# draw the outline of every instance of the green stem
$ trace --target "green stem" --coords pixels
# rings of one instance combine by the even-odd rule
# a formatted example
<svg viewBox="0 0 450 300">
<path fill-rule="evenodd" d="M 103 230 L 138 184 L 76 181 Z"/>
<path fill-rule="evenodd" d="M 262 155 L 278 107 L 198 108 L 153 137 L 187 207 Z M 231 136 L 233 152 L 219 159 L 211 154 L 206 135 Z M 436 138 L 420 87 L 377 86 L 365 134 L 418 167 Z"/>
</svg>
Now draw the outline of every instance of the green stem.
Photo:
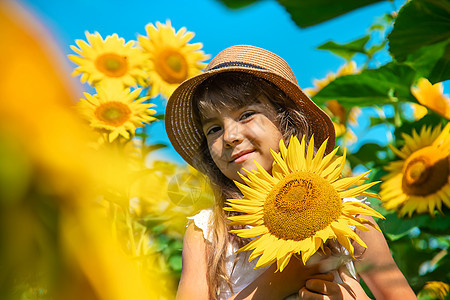
<svg viewBox="0 0 450 300">
<path fill-rule="evenodd" d="M 384 122 L 382 123 L 388 124 L 386 116 L 383 110 L 383 109 L 378 106 L 374 106 L 375 109 L 377 113 L 379 118 Z M 389 131 L 387 132 L 387 136 L 388 142 L 389 144 L 393 142 L 394 138 L 391 131 Z"/>
<path fill-rule="evenodd" d="M 394 124 L 396 128 L 398 128 L 402 125 L 402 121 L 400 109 L 399 104 L 398 102 L 394 103 L 393 102 L 394 114 Z"/>
</svg>

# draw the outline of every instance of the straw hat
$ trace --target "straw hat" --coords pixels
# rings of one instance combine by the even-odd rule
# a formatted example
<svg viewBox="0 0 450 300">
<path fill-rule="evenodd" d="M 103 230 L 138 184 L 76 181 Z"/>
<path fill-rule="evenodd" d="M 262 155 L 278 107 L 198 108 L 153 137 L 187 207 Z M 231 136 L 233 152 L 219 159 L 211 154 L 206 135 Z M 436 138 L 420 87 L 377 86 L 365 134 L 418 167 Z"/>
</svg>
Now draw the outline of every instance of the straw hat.
<svg viewBox="0 0 450 300">
<path fill-rule="evenodd" d="M 193 157 L 198 156 L 199 147 L 204 137 L 201 127 L 193 120 L 192 99 L 196 87 L 208 78 L 216 74 L 233 71 L 249 73 L 267 80 L 283 90 L 287 96 L 295 102 L 300 110 L 304 112 L 312 133 L 313 133 L 316 145 L 320 145 L 325 139 L 329 137 L 326 153 L 332 152 L 335 144 L 335 133 L 333 124 L 329 116 L 318 107 L 300 88 L 292 71 L 286 62 L 276 54 L 261 48 L 245 45 L 237 45 L 225 49 L 212 59 L 203 73 L 186 80 L 178 86 L 169 99 L 166 107 L 165 118 L 165 125 L 168 136 L 173 146 L 185 161 L 192 165 Z"/>
</svg>

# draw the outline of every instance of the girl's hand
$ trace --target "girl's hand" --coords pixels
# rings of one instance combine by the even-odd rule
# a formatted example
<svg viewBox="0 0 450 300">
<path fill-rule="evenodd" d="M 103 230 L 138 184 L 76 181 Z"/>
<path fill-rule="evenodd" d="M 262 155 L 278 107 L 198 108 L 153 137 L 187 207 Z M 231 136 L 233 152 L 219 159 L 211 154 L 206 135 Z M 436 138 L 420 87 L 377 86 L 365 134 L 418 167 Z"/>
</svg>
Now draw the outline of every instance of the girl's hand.
<svg viewBox="0 0 450 300">
<path fill-rule="evenodd" d="M 260 280 L 260 286 L 268 287 L 268 290 L 261 290 L 255 294 L 257 299 L 283 299 L 288 296 L 293 294 L 297 294 L 301 288 L 305 286 L 306 282 L 311 278 L 322 278 L 328 281 L 332 281 L 334 276 L 330 274 L 326 275 L 329 271 L 337 269 L 338 258 L 331 255 L 331 251 L 327 248 L 325 248 L 325 253 L 319 251 L 310 258 L 306 264 L 306 265 L 302 263 L 301 259 L 293 256 L 285 269 L 281 272 L 275 272 L 276 268 L 276 262 L 269 268 L 258 278 Z"/>
<path fill-rule="evenodd" d="M 339 270 L 339 274 L 343 282 L 340 284 L 333 282 L 329 274 L 315 276 L 307 281 L 305 286 L 299 292 L 300 299 L 322 300 L 322 299 L 326 300 L 369 299 L 359 282 L 347 273 L 344 265 Z"/>
<path fill-rule="evenodd" d="M 304 265 L 301 259 L 293 256 L 286 267 L 282 272 L 276 272 L 276 262 L 271 266 L 256 279 L 240 292 L 229 299 L 271 299 L 283 299 L 289 296 L 298 294 L 300 289 L 304 287 L 307 281 L 311 278 L 320 278 L 330 282 L 333 280 L 333 275 L 328 273 L 332 270 L 336 270 L 339 262 L 339 258 L 335 256 L 331 255 L 331 251 L 325 247 L 325 253 L 318 251 Z"/>
</svg>

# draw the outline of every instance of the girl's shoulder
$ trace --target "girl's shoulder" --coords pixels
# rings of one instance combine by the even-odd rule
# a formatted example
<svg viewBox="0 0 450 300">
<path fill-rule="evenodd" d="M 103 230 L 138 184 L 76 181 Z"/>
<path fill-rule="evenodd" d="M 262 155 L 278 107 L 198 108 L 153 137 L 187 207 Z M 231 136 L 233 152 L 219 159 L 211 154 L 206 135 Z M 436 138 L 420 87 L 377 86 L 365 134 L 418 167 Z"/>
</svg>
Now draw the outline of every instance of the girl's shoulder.
<svg viewBox="0 0 450 300">
<path fill-rule="evenodd" d="M 199 212 L 195 215 L 187 218 L 192 221 L 196 227 L 202 230 L 204 239 L 210 242 L 212 241 L 212 226 L 213 214 L 213 210 L 209 208 L 210 209 L 204 209 Z"/>
</svg>

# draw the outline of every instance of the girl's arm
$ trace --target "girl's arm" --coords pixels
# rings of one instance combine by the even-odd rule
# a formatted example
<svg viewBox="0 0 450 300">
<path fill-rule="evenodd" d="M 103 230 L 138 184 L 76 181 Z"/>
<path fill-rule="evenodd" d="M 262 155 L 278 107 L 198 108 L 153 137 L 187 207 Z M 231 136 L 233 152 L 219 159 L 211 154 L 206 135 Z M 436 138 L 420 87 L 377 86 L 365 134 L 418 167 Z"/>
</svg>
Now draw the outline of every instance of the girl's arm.
<svg viewBox="0 0 450 300">
<path fill-rule="evenodd" d="M 376 299 L 400 299 L 405 300 L 417 298 L 408 283 L 406 279 L 397 266 L 392 256 L 383 234 L 379 231 L 372 228 L 369 232 L 356 229 L 356 232 L 367 245 L 367 249 L 355 243 L 355 265 L 360 275 Z M 376 224 L 372 217 L 362 215 L 358 217 L 364 218 L 375 224 Z"/>
<path fill-rule="evenodd" d="M 350 289 L 344 289 L 342 285 L 338 286 L 330 281 L 334 280 L 332 275 L 322 274 L 330 263 L 325 259 L 313 264 L 304 265 L 300 260 L 293 257 L 284 271 L 275 273 L 276 268 L 276 264 L 273 265 L 244 289 L 229 299 L 283 299 L 289 295 L 298 293 L 305 285 L 308 279 L 313 278 L 319 278 L 330 283 L 326 286 L 333 286 L 338 288 L 334 291 L 329 291 L 326 299 L 348 299 L 349 293 L 353 295 L 352 288 L 355 292 L 361 287 L 357 284 L 350 285 Z M 177 300 L 192 299 L 209 299 L 209 294 L 206 276 L 207 269 L 206 256 L 206 246 L 202 231 L 193 224 L 189 224 L 185 234 L 183 246 L 183 259 L 182 272 L 179 284 L 176 298 Z M 320 286 L 315 283 L 315 287 L 309 286 L 307 293 L 308 297 L 303 294 L 302 296 L 309 299 L 314 299 L 322 293 Z"/>
<path fill-rule="evenodd" d="M 323 260 L 320 262 L 306 266 L 298 259 L 293 257 L 287 267 L 281 272 L 275 273 L 276 268 L 276 264 L 273 265 L 244 289 L 229 299 L 282 299 L 292 294 L 296 294 L 305 284 L 306 280 L 317 274 L 324 272 L 324 266 L 329 265 Z M 209 295 L 206 274 L 207 270 L 206 253 L 206 246 L 202 231 L 193 224 L 189 224 L 185 234 L 183 246 L 183 257 L 182 272 L 179 284 L 176 298 L 177 300 L 192 299 L 209 299 Z M 332 278 L 327 279 L 332 281 Z"/>
<path fill-rule="evenodd" d="M 193 299 L 204 300 L 209 299 L 207 280 L 206 273 L 207 269 L 206 256 L 206 245 L 203 236 L 202 230 L 197 228 L 192 222 L 188 227 L 186 231 L 183 244 L 182 259 L 182 272 L 177 292 L 176 299 L 181 300 L 187 299 L 188 300 Z"/>
</svg>

